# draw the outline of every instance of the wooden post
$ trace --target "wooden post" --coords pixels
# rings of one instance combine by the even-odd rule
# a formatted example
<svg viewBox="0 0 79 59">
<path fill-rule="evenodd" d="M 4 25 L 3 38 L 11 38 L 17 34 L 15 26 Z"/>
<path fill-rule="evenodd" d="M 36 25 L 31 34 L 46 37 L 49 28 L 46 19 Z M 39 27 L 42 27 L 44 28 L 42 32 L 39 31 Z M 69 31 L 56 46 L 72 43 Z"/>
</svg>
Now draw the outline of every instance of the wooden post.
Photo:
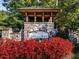
<svg viewBox="0 0 79 59">
<path fill-rule="evenodd" d="M 51 11 L 51 14 L 49 22 L 52 22 L 52 17 L 53 15 Z"/>
<path fill-rule="evenodd" d="M 26 16 L 26 22 L 28 22 L 28 16 Z"/>
<path fill-rule="evenodd" d="M 44 13 L 43 11 L 42 20 L 44 23 Z"/>
<path fill-rule="evenodd" d="M 34 12 L 34 22 L 36 22 L 36 12 Z"/>
<path fill-rule="evenodd" d="M 51 16 L 49 22 L 52 22 L 52 18 Z"/>
<path fill-rule="evenodd" d="M 25 14 L 26 18 L 26 22 L 28 22 L 28 16 L 26 12 Z"/>
</svg>

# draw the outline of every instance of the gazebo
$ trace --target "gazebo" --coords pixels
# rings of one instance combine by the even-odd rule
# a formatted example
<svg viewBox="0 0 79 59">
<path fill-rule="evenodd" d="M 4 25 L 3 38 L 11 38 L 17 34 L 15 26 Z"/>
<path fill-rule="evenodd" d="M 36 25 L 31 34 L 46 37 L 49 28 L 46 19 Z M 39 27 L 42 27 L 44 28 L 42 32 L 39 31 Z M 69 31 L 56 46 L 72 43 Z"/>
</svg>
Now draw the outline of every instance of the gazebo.
<svg viewBox="0 0 79 59">
<path fill-rule="evenodd" d="M 60 13 L 60 9 L 47 8 L 45 7 L 46 8 L 42 7 L 26 7 L 24 8 L 20 8 L 19 10 L 22 14 L 24 17 L 24 39 L 28 38 L 32 38 L 34 35 L 30 34 L 35 32 L 36 34 L 38 30 L 39 31 L 47 32 L 49 36 L 49 33 L 54 30 L 54 20 L 56 16 L 58 13 L 59 11 Z M 48 37 L 43 36 L 46 38 Z M 40 35 L 42 34 L 37 34 Z"/>
</svg>

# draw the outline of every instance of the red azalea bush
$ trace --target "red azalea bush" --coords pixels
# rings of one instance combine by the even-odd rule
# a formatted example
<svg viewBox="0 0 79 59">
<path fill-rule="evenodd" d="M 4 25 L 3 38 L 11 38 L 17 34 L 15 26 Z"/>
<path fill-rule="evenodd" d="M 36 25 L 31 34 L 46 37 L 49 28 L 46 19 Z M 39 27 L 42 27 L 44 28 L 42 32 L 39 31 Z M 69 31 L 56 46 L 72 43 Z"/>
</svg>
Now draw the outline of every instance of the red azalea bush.
<svg viewBox="0 0 79 59">
<path fill-rule="evenodd" d="M 62 38 L 58 37 L 54 37 L 56 38 L 51 38 L 48 40 L 47 40 L 43 43 L 44 49 L 44 51 L 48 57 L 49 55 L 51 59 L 64 59 L 65 56 L 69 54 L 72 50 L 72 44 L 73 43 L 69 42 L 70 41 L 66 39 L 66 40 Z"/>
<path fill-rule="evenodd" d="M 19 41 L 8 39 L 0 39 L 0 59 L 64 59 L 65 56 L 69 54 L 72 50 L 73 47 L 72 43 L 67 40 L 65 40 L 59 37 L 54 37 L 49 39 L 43 40 L 40 42 L 35 40 L 31 40 Z"/>
</svg>

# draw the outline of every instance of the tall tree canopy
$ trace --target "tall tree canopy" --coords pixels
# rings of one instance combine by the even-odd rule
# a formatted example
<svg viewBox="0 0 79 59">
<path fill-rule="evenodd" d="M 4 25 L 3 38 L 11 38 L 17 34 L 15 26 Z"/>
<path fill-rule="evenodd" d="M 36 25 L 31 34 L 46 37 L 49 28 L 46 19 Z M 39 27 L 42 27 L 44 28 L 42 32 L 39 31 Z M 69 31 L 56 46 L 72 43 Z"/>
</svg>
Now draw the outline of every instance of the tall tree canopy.
<svg viewBox="0 0 79 59">
<path fill-rule="evenodd" d="M 8 17 L 6 13 L 8 12 L 0 11 L 0 25 L 3 26 L 7 24 L 4 22 L 3 21 Z"/>
<path fill-rule="evenodd" d="M 79 29 L 79 0 L 59 0 L 59 4 L 58 5 L 61 10 L 62 8 L 62 12 L 61 12 L 59 16 L 58 14 L 58 19 L 56 21 L 58 25 L 62 27 L 63 26 L 65 26 L 72 29 L 73 30 L 77 29 L 78 27 Z"/>
</svg>

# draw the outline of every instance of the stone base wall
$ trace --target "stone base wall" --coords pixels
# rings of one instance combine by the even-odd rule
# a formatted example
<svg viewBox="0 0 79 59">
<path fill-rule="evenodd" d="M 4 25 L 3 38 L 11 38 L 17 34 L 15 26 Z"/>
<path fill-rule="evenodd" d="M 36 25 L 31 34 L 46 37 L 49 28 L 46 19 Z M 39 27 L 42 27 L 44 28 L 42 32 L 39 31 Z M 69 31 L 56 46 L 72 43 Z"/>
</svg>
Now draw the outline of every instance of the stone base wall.
<svg viewBox="0 0 79 59">
<path fill-rule="evenodd" d="M 23 33 L 19 32 L 14 32 L 13 33 L 12 28 L 7 28 L 9 29 L 2 30 L 2 38 L 6 38 L 13 39 L 21 40 L 21 34 Z"/>
<path fill-rule="evenodd" d="M 38 31 L 44 31 L 49 32 L 53 30 L 54 30 L 54 23 L 52 22 L 38 22 L 34 23 L 30 22 L 25 22 L 24 25 L 24 39 L 28 38 L 28 36 L 29 32 Z"/>
</svg>

